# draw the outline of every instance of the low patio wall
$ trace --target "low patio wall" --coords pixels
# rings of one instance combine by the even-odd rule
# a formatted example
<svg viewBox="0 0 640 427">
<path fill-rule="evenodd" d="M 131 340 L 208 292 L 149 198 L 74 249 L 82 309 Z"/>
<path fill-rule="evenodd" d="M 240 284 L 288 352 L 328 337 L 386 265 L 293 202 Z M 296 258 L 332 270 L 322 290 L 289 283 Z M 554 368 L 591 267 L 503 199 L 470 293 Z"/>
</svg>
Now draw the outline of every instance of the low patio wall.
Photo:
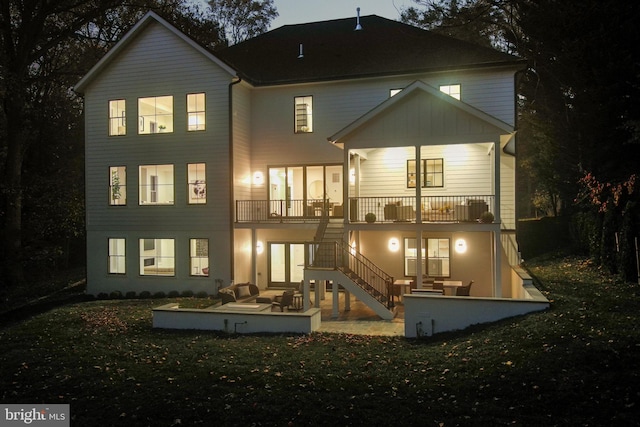
<svg viewBox="0 0 640 427">
<path fill-rule="evenodd" d="M 202 309 L 179 308 L 177 304 L 171 303 L 153 309 L 153 328 L 201 330 L 211 330 L 242 334 L 255 333 L 301 333 L 308 334 L 319 329 L 321 322 L 321 309 L 313 308 L 301 313 L 261 311 L 256 312 L 243 310 L 215 310 L 221 306 Z"/>
<path fill-rule="evenodd" d="M 463 329 L 475 324 L 489 323 L 507 318 L 549 309 L 550 303 L 533 285 L 525 280 L 518 293 L 522 298 L 493 298 L 416 295 L 407 294 L 403 296 L 405 308 L 405 337 L 410 338 L 429 336 L 438 333 Z"/>
</svg>

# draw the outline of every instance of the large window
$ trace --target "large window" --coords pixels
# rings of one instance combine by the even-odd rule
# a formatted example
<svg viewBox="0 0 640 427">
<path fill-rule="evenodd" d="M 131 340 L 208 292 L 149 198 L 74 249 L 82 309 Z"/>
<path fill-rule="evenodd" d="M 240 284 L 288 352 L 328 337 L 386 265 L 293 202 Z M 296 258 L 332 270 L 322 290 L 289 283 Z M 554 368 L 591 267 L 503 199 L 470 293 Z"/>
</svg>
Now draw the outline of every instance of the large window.
<svg viewBox="0 0 640 427">
<path fill-rule="evenodd" d="M 305 96 L 301 97 L 295 97 L 295 133 L 308 133 L 313 132 L 313 118 L 312 114 L 313 106 L 312 107 L 313 100 L 313 96 Z"/>
<path fill-rule="evenodd" d="M 140 266 L 140 275 L 147 276 L 175 276 L 175 260 L 174 239 L 139 239 Z"/>
<path fill-rule="evenodd" d="M 421 168 L 419 180 L 422 188 L 433 187 L 444 187 L 444 175 L 443 158 L 438 159 L 425 159 L 421 160 Z M 415 188 L 417 175 L 416 174 L 416 160 L 407 160 L 407 188 Z"/>
<path fill-rule="evenodd" d="M 125 251 L 125 238 L 108 238 L 108 270 L 109 274 L 126 274 Z"/>
<path fill-rule="evenodd" d="M 119 136 L 126 135 L 126 111 L 125 100 L 120 99 L 118 100 L 113 100 L 109 101 L 109 136 Z"/>
<path fill-rule="evenodd" d="M 441 85 L 440 87 L 440 91 L 449 95 L 458 100 L 462 99 L 461 98 L 461 85 L 459 84 L 455 84 L 451 85 Z"/>
<path fill-rule="evenodd" d="M 432 277 L 450 277 L 450 240 L 447 238 L 429 238 L 427 239 L 422 239 L 421 254 L 422 273 Z M 408 277 L 417 276 L 417 266 L 418 258 L 417 247 L 415 238 L 404 238 L 404 274 Z"/>
<path fill-rule="evenodd" d="M 110 205 L 126 205 L 126 167 L 124 166 L 109 167 L 109 195 Z"/>
<path fill-rule="evenodd" d="M 196 164 L 188 164 L 188 204 L 206 204 L 206 169 L 204 163 L 198 163 Z"/>
<path fill-rule="evenodd" d="M 205 130 L 205 93 L 198 93 L 196 94 L 187 94 L 187 113 L 188 131 L 198 131 Z"/>
<path fill-rule="evenodd" d="M 169 132 L 173 132 L 173 96 L 162 96 L 158 97 L 138 98 L 139 134 L 148 134 Z"/>
<path fill-rule="evenodd" d="M 174 182 L 173 165 L 143 165 L 139 167 L 139 204 L 164 205 L 174 205 Z"/>
<path fill-rule="evenodd" d="M 208 239 L 195 238 L 197 239 L 190 239 L 190 275 L 195 276 L 209 276 L 209 243 Z"/>
</svg>

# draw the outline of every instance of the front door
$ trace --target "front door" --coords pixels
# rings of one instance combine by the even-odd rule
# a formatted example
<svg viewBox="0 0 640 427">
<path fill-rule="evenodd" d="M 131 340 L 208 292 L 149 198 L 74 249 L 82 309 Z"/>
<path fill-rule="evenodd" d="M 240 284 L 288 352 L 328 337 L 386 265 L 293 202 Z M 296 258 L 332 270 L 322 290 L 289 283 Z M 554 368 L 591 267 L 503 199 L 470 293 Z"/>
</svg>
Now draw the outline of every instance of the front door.
<svg viewBox="0 0 640 427">
<path fill-rule="evenodd" d="M 268 247 L 269 271 L 268 287 L 286 288 L 299 286 L 304 277 L 304 244 L 300 243 L 276 242 L 269 242 Z"/>
</svg>

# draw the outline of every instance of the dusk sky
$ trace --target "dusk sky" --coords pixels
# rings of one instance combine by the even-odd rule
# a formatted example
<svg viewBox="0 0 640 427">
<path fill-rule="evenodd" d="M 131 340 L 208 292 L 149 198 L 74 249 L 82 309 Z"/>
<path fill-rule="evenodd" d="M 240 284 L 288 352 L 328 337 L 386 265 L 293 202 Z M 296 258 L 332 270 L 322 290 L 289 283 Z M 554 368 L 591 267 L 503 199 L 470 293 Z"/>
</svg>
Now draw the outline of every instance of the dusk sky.
<svg viewBox="0 0 640 427">
<path fill-rule="evenodd" d="M 271 30 L 283 25 L 304 23 L 317 21 L 355 17 L 357 7 L 361 7 L 361 15 L 376 15 L 395 20 L 399 20 L 401 10 L 416 4 L 413 0 L 275 0 L 274 3 L 280 16 L 272 22 Z"/>
</svg>

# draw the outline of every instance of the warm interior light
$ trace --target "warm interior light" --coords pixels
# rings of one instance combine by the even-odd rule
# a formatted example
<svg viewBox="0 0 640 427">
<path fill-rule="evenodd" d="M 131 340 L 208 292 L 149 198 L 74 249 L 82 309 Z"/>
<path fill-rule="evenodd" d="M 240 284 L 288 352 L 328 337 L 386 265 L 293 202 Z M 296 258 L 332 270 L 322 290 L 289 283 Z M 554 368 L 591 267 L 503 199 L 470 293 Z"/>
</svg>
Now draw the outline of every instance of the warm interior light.
<svg viewBox="0 0 640 427">
<path fill-rule="evenodd" d="M 356 254 L 356 242 L 354 241 L 351 243 L 350 250 L 351 255 L 355 256 Z"/>
<path fill-rule="evenodd" d="M 397 252 L 399 249 L 399 242 L 397 238 L 391 238 L 390 240 L 389 238 L 388 246 L 389 250 L 393 252 Z"/>
<path fill-rule="evenodd" d="M 262 254 L 264 249 L 263 243 L 262 241 L 258 241 L 256 244 L 256 250 L 257 254 Z"/>
<path fill-rule="evenodd" d="M 349 171 L 349 183 L 352 185 L 354 185 L 356 181 L 355 173 L 355 169 L 353 168 L 352 167 Z"/>
<path fill-rule="evenodd" d="M 455 243 L 455 250 L 456 252 L 461 254 L 466 252 L 467 248 L 467 245 L 465 240 L 463 239 L 457 239 Z"/>
<path fill-rule="evenodd" d="M 253 177 L 253 181 L 254 185 L 262 185 L 264 182 L 264 176 L 262 172 L 260 171 L 258 171 L 254 173 Z"/>
</svg>

